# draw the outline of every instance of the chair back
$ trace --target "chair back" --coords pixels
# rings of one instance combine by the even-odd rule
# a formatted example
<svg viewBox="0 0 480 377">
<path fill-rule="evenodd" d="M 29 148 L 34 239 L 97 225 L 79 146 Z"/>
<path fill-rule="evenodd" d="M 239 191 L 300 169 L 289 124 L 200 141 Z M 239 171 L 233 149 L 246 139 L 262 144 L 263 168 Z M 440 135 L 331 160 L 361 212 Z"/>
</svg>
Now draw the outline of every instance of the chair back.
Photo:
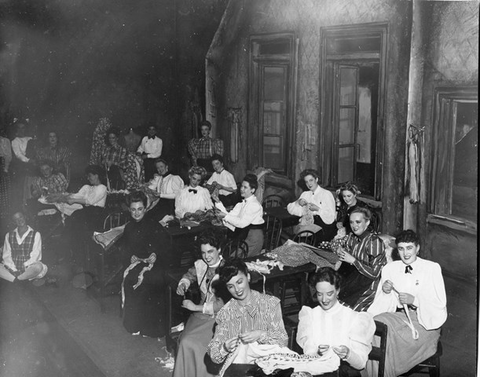
<svg viewBox="0 0 480 377">
<path fill-rule="evenodd" d="M 264 218 L 265 220 L 265 235 L 264 240 L 265 252 L 269 252 L 276 248 L 280 245 L 280 241 L 282 230 L 282 223 L 279 218 L 272 216 L 268 215 Z"/>
<path fill-rule="evenodd" d="M 308 230 L 304 230 L 299 232 L 294 236 L 293 241 L 299 243 L 304 243 L 313 246 L 317 245 L 316 244 L 316 234 L 312 231 Z"/>
<path fill-rule="evenodd" d="M 237 239 L 232 239 L 226 241 L 222 248 L 222 253 L 224 258 L 227 259 L 238 258 L 245 259 L 248 255 L 248 247 L 247 243 L 243 240 Z"/>
<path fill-rule="evenodd" d="M 104 231 L 107 231 L 114 228 L 125 224 L 129 221 L 130 217 L 129 213 L 124 211 L 118 211 L 110 213 L 104 220 L 103 227 Z"/>
<path fill-rule="evenodd" d="M 264 209 L 268 208 L 277 207 L 284 207 L 285 205 L 284 200 L 281 196 L 277 195 L 267 195 L 263 200 L 262 205 Z"/>
<path fill-rule="evenodd" d="M 376 330 L 375 335 L 380 337 L 380 346 L 373 346 L 371 351 L 368 357 L 370 360 L 374 360 L 379 362 L 378 373 L 378 377 L 383 377 L 385 368 L 386 351 L 387 341 L 388 329 L 387 325 L 381 322 L 375 320 Z"/>
</svg>

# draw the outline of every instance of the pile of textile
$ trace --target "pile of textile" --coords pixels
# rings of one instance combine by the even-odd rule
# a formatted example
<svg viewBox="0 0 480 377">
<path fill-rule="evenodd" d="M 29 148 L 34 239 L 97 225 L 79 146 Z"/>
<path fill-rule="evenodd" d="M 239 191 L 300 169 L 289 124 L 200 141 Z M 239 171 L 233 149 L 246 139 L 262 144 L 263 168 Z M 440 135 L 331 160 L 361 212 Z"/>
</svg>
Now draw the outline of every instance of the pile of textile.
<svg viewBox="0 0 480 377">
<path fill-rule="evenodd" d="M 289 239 L 285 244 L 277 248 L 266 254 L 266 256 L 281 262 L 286 266 L 297 267 L 309 263 L 313 263 L 318 267 L 330 267 L 336 270 L 340 267 L 341 262 L 336 254 L 329 251 L 323 250 L 301 243 L 299 244 Z"/>
<path fill-rule="evenodd" d="M 180 223 L 182 226 L 182 220 L 188 222 L 195 223 L 208 222 L 215 226 L 221 226 L 222 224 L 222 220 L 218 218 L 215 212 L 215 210 L 211 209 L 210 210 L 204 211 L 197 211 L 194 213 L 187 213 L 181 221 L 180 219 Z"/>
</svg>

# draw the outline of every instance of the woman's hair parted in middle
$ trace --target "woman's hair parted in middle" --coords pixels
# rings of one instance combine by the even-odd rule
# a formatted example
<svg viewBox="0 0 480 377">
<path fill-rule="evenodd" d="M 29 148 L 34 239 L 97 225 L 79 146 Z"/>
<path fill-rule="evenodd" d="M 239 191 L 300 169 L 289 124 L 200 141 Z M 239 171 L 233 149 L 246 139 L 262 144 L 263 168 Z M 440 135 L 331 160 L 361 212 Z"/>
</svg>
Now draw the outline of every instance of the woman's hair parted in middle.
<svg viewBox="0 0 480 377">
<path fill-rule="evenodd" d="M 310 282 L 311 285 L 314 289 L 317 283 L 323 282 L 327 282 L 334 286 L 337 291 L 340 287 L 341 277 L 339 273 L 330 267 L 322 267 L 311 277 Z"/>
</svg>

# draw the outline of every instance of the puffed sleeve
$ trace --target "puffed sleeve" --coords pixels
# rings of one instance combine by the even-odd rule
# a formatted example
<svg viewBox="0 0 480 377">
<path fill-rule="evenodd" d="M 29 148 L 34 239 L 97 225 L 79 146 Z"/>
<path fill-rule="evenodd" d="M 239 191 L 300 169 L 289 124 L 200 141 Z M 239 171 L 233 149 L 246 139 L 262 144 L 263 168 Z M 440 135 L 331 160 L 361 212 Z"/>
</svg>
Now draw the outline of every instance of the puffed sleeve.
<svg viewBox="0 0 480 377">
<path fill-rule="evenodd" d="M 443 325 L 447 318 L 446 297 L 445 287 L 440 265 L 432 262 L 431 264 L 428 282 L 429 282 L 426 288 L 419 291 L 416 298 L 418 308 L 417 310 L 419 323 L 427 330 L 437 329 Z"/>
<path fill-rule="evenodd" d="M 296 340 L 298 345 L 302 348 L 305 354 L 316 354 L 317 352 L 318 344 L 316 344 L 311 334 L 313 326 L 314 317 L 314 313 L 313 309 L 307 306 L 303 306 L 299 313 L 299 320 Z"/>
<path fill-rule="evenodd" d="M 215 333 L 213 338 L 208 345 L 207 352 L 210 356 L 213 362 L 219 364 L 223 362 L 228 354 L 228 353 L 223 346 L 226 341 L 234 336 L 238 335 L 239 331 L 235 334 L 229 331 L 229 313 L 228 309 L 229 307 L 228 302 L 218 313 L 216 319 L 217 324 L 215 329 Z"/>
<path fill-rule="evenodd" d="M 213 208 L 214 207 L 211 199 L 209 191 L 207 189 L 201 188 L 200 193 L 201 191 L 202 198 L 204 205 L 204 209 L 201 210 L 208 210 Z"/>
<path fill-rule="evenodd" d="M 298 216 L 302 216 L 303 214 L 303 207 L 298 204 L 298 200 L 303 198 L 304 194 L 303 192 L 302 194 L 297 201 L 290 203 L 287 206 L 287 211 L 292 215 Z"/>
<path fill-rule="evenodd" d="M 270 300 L 269 307 L 266 311 L 265 315 L 267 316 L 265 323 L 269 324 L 266 335 L 258 340 L 258 344 L 268 344 L 273 345 L 286 346 L 288 342 L 288 336 L 286 332 L 282 316 L 280 301 L 277 297 L 268 297 L 268 300 Z"/>
<path fill-rule="evenodd" d="M 349 354 L 345 360 L 354 368 L 359 370 L 364 368 L 368 359 L 368 356 L 372 348 L 372 342 L 375 331 L 375 325 L 372 314 L 365 312 L 360 312 L 355 315 L 354 321 L 352 321 L 349 333 L 350 342 L 349 349 Z"/>
</svg>

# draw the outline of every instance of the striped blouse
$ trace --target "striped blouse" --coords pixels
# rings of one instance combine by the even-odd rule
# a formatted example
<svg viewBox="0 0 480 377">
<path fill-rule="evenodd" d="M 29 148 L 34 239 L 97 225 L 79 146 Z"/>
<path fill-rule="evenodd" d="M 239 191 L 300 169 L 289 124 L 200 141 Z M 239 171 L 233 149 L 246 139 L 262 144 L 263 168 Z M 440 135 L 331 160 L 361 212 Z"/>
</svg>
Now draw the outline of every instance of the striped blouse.
<svg viewBox="0 0 480 377">
<path fill-rule="evenodd" d="M 368 231 L 366 231 L 359 237 L 352 233 L 347 236 L 346 245 L 346 250 L 356 259 L 353 264 L 361 274 L 373 280 L 379 278 L 382 268 L 386 263 L 386 258 L 383 241 L 375 234 Z"/>
<path fill-rule="evenodd" d="M 284 327 L 279 299 L 275 297 L 252 290 L 249 302 L 244 305 L 240 305 L 238 300 L 232 299 L 218 312 L 216 320 L 217 324 L 214 337 L 210 342 L 208 346 L 208 353 L 213 361 L 218 364 L 222 363 L 228 355 L 228 353 L 223 346 L 226 341 L 242 333 L 257 330 L 264 330 L 268 333 L 257 341 L 260 344 L 264 344 L 286 346 L 288 337 Z"/>
</svg>

